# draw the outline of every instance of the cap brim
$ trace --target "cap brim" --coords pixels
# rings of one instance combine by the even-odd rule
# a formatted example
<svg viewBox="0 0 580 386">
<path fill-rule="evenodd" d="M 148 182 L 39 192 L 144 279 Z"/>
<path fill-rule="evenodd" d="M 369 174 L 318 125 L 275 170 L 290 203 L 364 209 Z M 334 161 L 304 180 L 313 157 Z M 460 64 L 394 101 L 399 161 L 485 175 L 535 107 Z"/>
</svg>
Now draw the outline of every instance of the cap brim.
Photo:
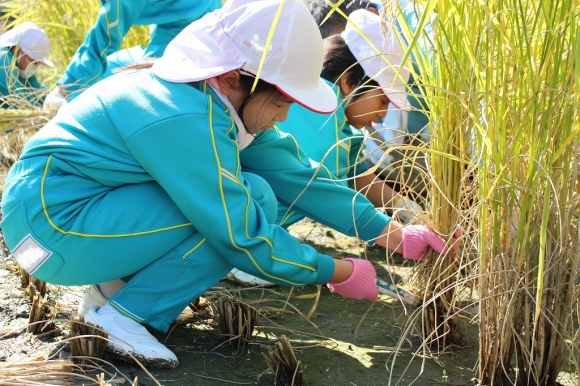
<svg viewBox="0 0 580 386">
<path fill-rule="evenodd" d="M 382 84 L 378 81 L 380 87 L 388 98 L 390 102 L 394 104 L 398 108 L 406 111 L 410 109 L 410 105 L 407 98 L 407 88 L 405 84 L 399 84 L 393 85 L 389 87 Z"/>
<path fill-rule="evenodd" d="M 337 98 L 335 93 L 331 87 L 320 77 L 317 87 L 313 89 L 309 89 L 297 88 L 289 85 L 277 84 L 276 86 L 283 94 L 297 103 L 316 113 L 325 114 L 331 113 L 337 109 Z"/>
<path fill-rule="evenodd" d="M 396 106 L 401 109 L 408 110 L 410 107 L 407 101 L 407 83 L 402 79 L 408 79 L 410 75 L 410 71 L 404 67 L 400 67 L 400 58 L 396 56 L 387 55 L 391 61 L 392 66 L 398 67 L 399 74 L 396 77 L 396 70 L 385 62 L 380 56 L 366 59 L 359 62 L 366 74 L 376 81 L 390 101 Z M 381 69 L 373 75 L 373 71 L 377 68 Z"/>
</svg>

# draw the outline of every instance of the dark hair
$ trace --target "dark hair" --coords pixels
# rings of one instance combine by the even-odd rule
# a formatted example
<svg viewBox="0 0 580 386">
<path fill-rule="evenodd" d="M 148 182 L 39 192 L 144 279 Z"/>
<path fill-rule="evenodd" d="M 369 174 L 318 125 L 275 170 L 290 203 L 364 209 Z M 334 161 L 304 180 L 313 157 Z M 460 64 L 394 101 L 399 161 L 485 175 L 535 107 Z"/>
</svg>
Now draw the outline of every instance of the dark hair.
<svg viewBox="0 0 580 386">
<path fill-rule="evenodd" d="M 248 95 L 243 104 L 247 104 L 256 94 L 264 94 L 268 97 L 274 98 L 275 103 L 279 98 L 283 98 L 285 96 L 273 85 L 260 79 L 259 79 L 253 93 L 251 95 L 251 90 L 255 81 L 255 77 L 241 73 L 240 74 L 241 91 L 245 91 Z M 114 73 L 128 71 L 137 70 L 150 69 L 158 58 L 148 58 L 138 62 L 113 70 Z"/>
<path fill-rule="evenodd" d="M 325 0 L 305 0 L 302 2 L 306 5 L 318 26 L 323 39 L 330 36 L 338 30 L 343 31 L 346 25 L 346 19 L 337 12 L 333 12 L 325 22 L 324 20 L 330 12 L 332 8 Z M 368 0 L 345 0 L 338 8 L 348 16 L 352 12 L 359 9 L 367 9 L 371 7 L 376 7 Z"/>
<path fill-rule="evenodd" d="M 240 91 L 244 91 L 247 95 L 237 112 L 243 122 L 243 109 L 255 96 L 264 94 L 265 100 L 270 104 L 275 104 L 281 99 L 286 99 L 287 97 L 274 86 L 274 85 L 260 79 L 258 81 L 253 93 L 251 91 L 255 81 L 255 77 L 251 75 L 240 72 Z M 119 72 L 137 70 L 150 69 L 158 58 L 148 58 L 138 62 L 114 70 L 113 72 Z"/>
<path fill-rule="evenodd" d="M 245 126 L 246 124 L 243 117 L 243 109 L 255 96 L 263 94 L 268 104 L 275 104 L 282 99 L 287 99 L 287 97 L 272 84 L 259 79 L 253 93 L 250 93 L 255 81 L 255 77 L 241 73 L 240 74 L 240 84 L 243 91 L 247 92 L 247 96 L 240 106 L 237 112 Z M 262 107 L 263 108 L 267 107 L 265 102 Z"/>
<path fill-rule="evenodd" d="M 323 40 L 324 48 L 324 52 L 323 67 L 321 75 L 323 78 L 331 82 L 335 82 L 341 77 L 345 77 L 348 84 L 354 86 L 359 86 L 363 84 L 367 87 L 370 86 L 377 86 L 378 84 L 367 76 L 363 68 L 352 53 L 341 35 L 333 35 Z"/>
</svg>

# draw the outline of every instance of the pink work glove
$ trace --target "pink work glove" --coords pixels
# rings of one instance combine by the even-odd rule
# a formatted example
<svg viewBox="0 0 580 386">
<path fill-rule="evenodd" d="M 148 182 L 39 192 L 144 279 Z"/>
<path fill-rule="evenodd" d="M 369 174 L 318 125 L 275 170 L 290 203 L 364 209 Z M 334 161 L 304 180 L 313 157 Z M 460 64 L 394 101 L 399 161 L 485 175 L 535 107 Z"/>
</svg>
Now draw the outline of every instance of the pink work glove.
<svg viewBox="0 0 580 386">
<path fill-rule="evenodd" d="M 350 276 L 344 281 L 337 283 L 328 283 L 327 286 L 330 290 L 343 296 L 359 300 L 366 299 L 373 301 L 378 298 L 378 289 L 376 283 L 376 273 L 372 264 L 367 260 L 355 258 L 347 258 L 343 261 L 350 261 L 353 265 L 353 270 Z"/>
<path fill-rule="evenodd" d="M 445 253 L 449 249 L 445 247 L 445 243 L 443 239 L 427 227 L 422 225 L 409 225 L 402 228 L 403 236 L 402 245 L 404 258 L 415 260 L 422 260 L 426 258 L 430 248 L 432 248 L 439 253 Z M 457 252 L 458 248 L 457 242 L 455 242 L 452 247 L 452 251 Z"/>
</svg>

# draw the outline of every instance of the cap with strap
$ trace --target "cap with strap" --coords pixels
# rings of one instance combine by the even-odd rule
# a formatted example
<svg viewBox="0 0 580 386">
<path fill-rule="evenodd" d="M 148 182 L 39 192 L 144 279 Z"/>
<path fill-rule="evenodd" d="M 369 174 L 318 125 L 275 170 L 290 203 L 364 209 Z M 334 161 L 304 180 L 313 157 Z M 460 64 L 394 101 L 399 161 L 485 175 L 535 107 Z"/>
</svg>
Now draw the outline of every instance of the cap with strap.
<svg viewBox="0 0 580 386">
<path fill-rule="evenodd" d="M 19 47 L 23 53 L 35 61 L 50 67 L 54 67 L 54 63 L 47 59 L 50 45 L 48 36 L 45 33 L 42 28 L 32 22 L 24 22 L 16 27 L 6 32 L 0 36 L 0 47 Z"/>
<path fill-rule="evenodd" d="M 336 109 L 337 103 L 333 90 L 320 78 L 323 56 L 322 39 L 318 28 L 307 8 L 298 0 L 229 0 L 222 8 L 207 14 L 184 29 L 167 47 L 163 55 L 152 67 L 153 73 L 166 81 L 183 83 L 204 80 L 237 69 L 242 69 L 273 85 L 286 96 L 314 112 L 329 113 Z"/>
</svg>

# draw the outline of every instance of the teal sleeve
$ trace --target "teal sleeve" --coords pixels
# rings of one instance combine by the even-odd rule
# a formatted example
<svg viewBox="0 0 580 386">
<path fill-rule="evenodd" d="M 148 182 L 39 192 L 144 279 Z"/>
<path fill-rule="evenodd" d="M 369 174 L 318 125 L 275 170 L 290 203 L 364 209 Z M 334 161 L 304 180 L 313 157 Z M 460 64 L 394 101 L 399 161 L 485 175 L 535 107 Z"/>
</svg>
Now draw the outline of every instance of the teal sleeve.
<svg viewBox="0 0 580 386">
<path fill-rule="evenodd" d="M 133 0 L 129 1 L 115 0 L 106 0 L 100 10 L 96 22 L 88 32 L 84 41 L 72 58 L 63 75 L 56 84 L 64 86 L 73 99 L 78 92 L 97 81 L 106 70 L 108 55 L 119 50 L 124 37 L 135 22 L 148 0 Z"/>
<path fill-rule="evenodd" d="M 240 158 L 245 171 L 251 172 L 261 176 L 270 184 L 279 201 L 283 204 L 346 235 L 359 237 L 364 240 L 372 240 L 380 235 L 390 218 L 376 209 L 366 197 L 342 183 L 336 182 L 336 177 L 325 168 L 317 164 L 312 165 L 310 160 L 298 145 L 294 138 L 288 134 L 271 129 L 257 135 L 253 142 L 240 153 Z"/>
<path fill-rule="evenodd" d="M 348 171 L 347 175 L 350 179 L 365 172 L 368 170 L 368 165 L 364 161 L 365 155 L 363 151 L 364 143 L 364 135 L 361 130 L 356 129 L 349 125 L 342 130 L 344 134 L 348 137 L 350 141 L 349 160 L 349 165 L 351 165 Z"/>
<path fill-rule="evenodd" d="M 330 256 L 319 254 L 313 247 L 300 243 L 284 229 L 277 225 L 269 224 L 260 208 L 251 198 L 248 186 L 242 175 L 232 120 L 224 111 L 216 112 L 209 101 L 207 114 L 184 114 L 166 119 L 146 127 L 126 140 L 127 145 L 135 158 L 164 189 L 205 239 L 222 257 L 234 266 L 248 273 L 255 274 L 280 284 L 299 286 L 310 283 L 325 284 L 334 273 L 334 262 Z"/>
</svg>

